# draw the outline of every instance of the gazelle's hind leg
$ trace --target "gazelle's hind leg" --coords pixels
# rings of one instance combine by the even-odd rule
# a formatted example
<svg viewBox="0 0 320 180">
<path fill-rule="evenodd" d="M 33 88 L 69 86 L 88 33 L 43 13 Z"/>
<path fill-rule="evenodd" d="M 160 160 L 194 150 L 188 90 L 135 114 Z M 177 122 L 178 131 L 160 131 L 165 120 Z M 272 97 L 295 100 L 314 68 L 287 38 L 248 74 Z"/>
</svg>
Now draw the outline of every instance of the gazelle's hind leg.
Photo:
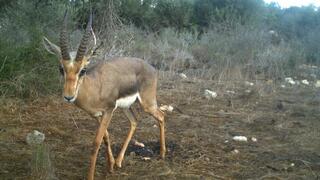
<svg viewBox="0 0 320 180">
<path fill-rule="evenodd" d="M 113 170 L 115 162 L 112 151 L 111 146 L 111 144 L 108 131 L 106 129 L 106 131 L 103 138 L 104 142 L 106 146 L 106 153 L 105 157 L 108 165 L 108 170 L 111 174 L 113 171 Z"/>
<path fill-rule="evenodd" d="M 157 105 L 156 94 L 157 79 L 155 79 L 151 82 L 147 83 L 143 85 L 140 92 L 139 91 L 140 97 L 140 102 L 145 112 L 146 112 L 153 116 L 158 122 L 160 130 L 160 155 L 162 159 L 164 159 L 166 151 L 165 140 L 165 124 L 164 113 L 159 109 Z"/>
<path fill-rule="evenodd" d="M 120 168 L 121 168 L 121 164 L 123 160 L 126 150 L 131 139 L 133 135 L 136 128 L 137 122 L 136 117 L 135 117 L 131 108 L 127 109 L 123 109 L 123 111 L 130 122 L 130 129 L 126 139 L 118 156 L 116 159 L 116 166 Z"/>
</svg>

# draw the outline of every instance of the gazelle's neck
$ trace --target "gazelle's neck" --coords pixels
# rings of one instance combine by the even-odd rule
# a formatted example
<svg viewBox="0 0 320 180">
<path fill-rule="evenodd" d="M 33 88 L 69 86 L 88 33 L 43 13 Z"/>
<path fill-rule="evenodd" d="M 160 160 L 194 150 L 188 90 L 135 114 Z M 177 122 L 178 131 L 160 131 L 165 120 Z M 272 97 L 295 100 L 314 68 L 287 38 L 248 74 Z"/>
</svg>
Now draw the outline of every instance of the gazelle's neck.
<svg viewBox="0 0 320 180">
<path fill-rule="evenodd" d="M 81 107 L 87 102 L 90 97 L 91 94 L 94 93 L 94 88 L 92 87 L 95 87 L 93 83 L 94 83 L 94 80 L 89 76 L 91 75 L 85 75 L 81 80 L 80 84 L 79 84 L 77 97 L 75 101 L 75 103 L 76 105 Z"/>
</svg>

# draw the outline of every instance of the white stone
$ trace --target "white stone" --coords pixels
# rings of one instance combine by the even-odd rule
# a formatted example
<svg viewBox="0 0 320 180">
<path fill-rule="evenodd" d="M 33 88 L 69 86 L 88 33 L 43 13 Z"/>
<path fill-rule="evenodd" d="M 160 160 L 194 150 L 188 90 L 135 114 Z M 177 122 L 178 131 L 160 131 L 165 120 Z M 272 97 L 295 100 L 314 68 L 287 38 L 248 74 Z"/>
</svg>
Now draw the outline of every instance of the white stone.
<svg viewBox="0 0 320 180">
<path fill-rule="evenodd" d="M 297 84 L 296 83 L 291 77 L 287 77 L 286 79 L 285 77 L 285 81 L 290 84 L 293 85 Z"/>
<path fill-rule="evenodd" d="M 186 74 L 182 73 L 180 73 L 179 76 L 183 79 L 187 79 L 187 78 Z"/>
<path fill-rule="evenodd" d="M 144 148 L 145 146 L 143 143 L 139 142 L 136 140 L 134 140 L 134 145 L 137 146 Z"/>
<path fill-rule="evenodd" d="M 247 137 L 243 136 L 234 136 L 233 139 L 234 141 L 247 142 L 248 141 Z"/>
<path fill-rule="evenodd" d="M 231 94 L 236 94 L 235 91 L 233 91 L 227 90 L 226 93 Z"/>
<path fill-rule="evenodd" d="M 172 112 L 174 108 L 170 105 L 162 105 L 161 107 L 160 105 L 160 110 L 165 111 L 167 111 Z"/>
<path fill-rule="evenodd" d="M 293 167 L 296 165 L 293 163 L 291 163 L 290 166 Z"/>
<path fill-rule="evenodd" d="M 310 84 L 308 80 L 305 79 L 300 82 L 305 85 L 309 85 Z"/>
<path fill-rule="evenodd" d="M 45 135 L 42 133 L 36 130 L 35 130 L 32 132 L 27 134 L 26 140 L 27 144 L 31 145 L 40 144 L 45 140 Z"/>
<path fill-rule="evenodd" d="M 254 83 L 246 81 L 245 80 L 245 85 L 252 86 L 254 85 Z"/>
<path fill-rule="evenodd" d="M 320 80 L 317 80 L 315 84 L 316 89 L 317 88 L 320 88 Z"/>
<path fill-rule="evenodd" d="M 235 149 L 231 152 L 234 154 L 238 154 L 240 151 L 236 149 Z"/>
<path fill-rule="evenodd" d="M 208 99 L 216 98 L 217 97 L 217 93 L 213 91 L 206 89 L 204 93 L 204 96 Z"/>
<path fill-rule="evenodd" d="M 101 117 L 102 116 L 102 112 L 98 111 L 100 112 L 96 112 L 94 115 L 94 117 Z"/>
<path fill-rule="evenodd" d="M 257 138 L 253 137 L 250 139 L 254 142 L 257 142 Z"/>
<path fill-rule="evenodd" d="M 151 160 L 151 158 L 149 157 L 142 157 L 142 160 L 149 161 L 147 160 Z"/>
</svg>

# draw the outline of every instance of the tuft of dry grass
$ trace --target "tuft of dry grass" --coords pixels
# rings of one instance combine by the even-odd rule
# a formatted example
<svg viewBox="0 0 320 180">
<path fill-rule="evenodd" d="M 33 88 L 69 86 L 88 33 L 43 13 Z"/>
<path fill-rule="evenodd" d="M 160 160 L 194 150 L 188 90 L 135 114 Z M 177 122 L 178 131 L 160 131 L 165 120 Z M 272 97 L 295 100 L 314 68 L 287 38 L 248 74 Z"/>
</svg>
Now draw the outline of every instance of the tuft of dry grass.
<svg viewBox="0 0 320 180">
<path fill-rule="evenodd" d="M 51 158 L 50 149 L 48 145 L 43 143 L 44 144 L 34 145 L 32 147 L 32 153 L 30 166 L 31 170 L 31 174 L 30 175 L 31 179 L 48 180 L 50 180 L 57 179 L 55 175 L 55 169 L 51 160 Z"/>
</svg>

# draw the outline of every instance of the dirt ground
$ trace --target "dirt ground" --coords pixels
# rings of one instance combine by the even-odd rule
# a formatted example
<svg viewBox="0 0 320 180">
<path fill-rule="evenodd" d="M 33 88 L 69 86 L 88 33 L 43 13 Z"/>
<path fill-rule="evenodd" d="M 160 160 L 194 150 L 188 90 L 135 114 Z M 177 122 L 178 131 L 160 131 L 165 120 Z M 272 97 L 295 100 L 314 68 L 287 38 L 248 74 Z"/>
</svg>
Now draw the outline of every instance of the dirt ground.
<svg viewBox="0 0 320 180">
<path fill-rule="evenodd" d="M 173 112 L 167 112 L 166 119 L 166 136 L 168 152 L 165 160 L 159 160 L 159 132 L 156 121 L 140 109 L 139 105 L 135 105 L 134 109 L 139 120 L 134 139 L 146 144 L 144 149 L 130 143 L 121 169 L 115 169 L 114 174 L 106 173 L 106 162 L 104 158 L 105 146 L 101 146 L 95 175 L 97 179 L 270 179 L 320 179 L 320 89 L 303 85 L 280 87 L 281 83 L 262 81 L 258 81 L 252 86 L 246 85 L 242 82 L 219 83 L 214 81 L 207 81 L 195 79 L 182 80 L 174 76 L 160 79 L 158 98 L 159 104 L 165 104 L 174 106 Z M 50 179 L 85 179 L 88 168 L 92 142 L 98 123 L 84 112 L 69 104 L 63 102 L 62 98 L 54 95 L 27 102 L 11 99 L 4 100 L 0 110 L 0 179 L 37 179 L 32 175 L 34 148 L 26 143 L 26 134 L 34 130 L 38 130 L 46 135 L 45 143 L 50 157 L 47 161 L 49 168 Z M 121 110 L 117 110 L 111 122 L 110 131 L 114 154 L 117 154 L 129 128 L 129 123 Z M 206 88 L 218 92 L 217 98 L 211 99 L 206 99 L 203 94 Z M 247 136 L 248 142 L 238 142 L 231 139 L 236 135 Z M 143 157 L 150 157 L 150 160 L 143 160 Z M 254 137 L 258 141 L 251 141 Z"/>
</svg>

